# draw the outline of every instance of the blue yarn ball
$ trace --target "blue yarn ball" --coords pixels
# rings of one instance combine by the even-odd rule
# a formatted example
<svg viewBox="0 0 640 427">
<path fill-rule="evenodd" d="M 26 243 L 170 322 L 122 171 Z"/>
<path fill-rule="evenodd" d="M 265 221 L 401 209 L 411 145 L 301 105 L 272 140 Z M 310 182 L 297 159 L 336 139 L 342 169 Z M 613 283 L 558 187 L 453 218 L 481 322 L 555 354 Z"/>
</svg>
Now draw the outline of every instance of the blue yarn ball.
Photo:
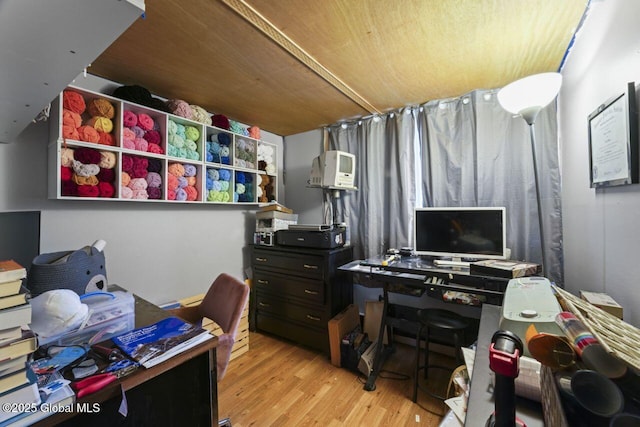
<svg viewBox="0 0 640 427">
<path fill-rule="evenodd" d="M 223 181 L 230 181 L 231 176 L 231 172 L 229 170 L 225 169 L 220 169 L 219 172 L 219 179 Z"/>
<path fill-rule="evenodd" d="M 188 177 L 197 175 L 196 174 L 197 170 L 195 166 L 191 164 L 184 164 L 184 168 L 185 172 L 184 171 L 184 176 Z"/>
<path fill-rule="evenodd" d="M 187 195 L 186 191 L 182 188 L 178 188 L 177 190 L 176 188 L 176 200 L 180 201 L 184 201 L 187 199 Z"/>
<path fill-rule="evenodd" d="M 228 165 L 230 164 L 230 158 L 228 157 L 223 157 L 225 156 L 221 157 L 221 161 L 220 163 Z"/>
<path fill-rule="evenodd" d="M 206 179 L 206 186 L 207 190 L 211 190 L 213 187 L 214 180 L 212 178 L 208 177 Z"/>
<path fill-rule="evenodd" d="M 230 135 L 225 133 L 219 133 L 217 137 L 218 142 L 224 145 L 229 145 L 231 141 Z"/>
<path fill-rule="evenodd" d="M 235 177 L 236 183 L 244 184 L 245 182 L 245 174 L 242 172 L 236 172 L 236 176 Z"/>
</svg>

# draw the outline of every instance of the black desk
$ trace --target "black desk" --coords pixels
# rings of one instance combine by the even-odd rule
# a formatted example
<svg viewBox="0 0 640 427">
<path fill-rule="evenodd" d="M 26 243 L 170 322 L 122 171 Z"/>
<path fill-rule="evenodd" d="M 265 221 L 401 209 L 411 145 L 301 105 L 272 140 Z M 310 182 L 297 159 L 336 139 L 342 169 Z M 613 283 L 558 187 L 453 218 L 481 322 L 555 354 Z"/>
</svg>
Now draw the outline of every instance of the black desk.
<svg viewBox="0 0 640 427">
<path fill-rule="evenodd" d="M 389 293 L 398 293 L 418 297 L 426 293 L 436 298 L 442 299 L 442 292 L 449 291 L 456 291 L 472 293 L 484 296 L 490 302 L 501 304 L 508 279 L 476 275 L 471 275 L 468 270 L 461 269 L 436 267 L 427 259 L 414 256 L 403 257 L 388 264 L 383 263 L 384 257 L 379 257 L 356 261 L 343 265 L 338 269 L 352 273 L 354 280 L 366 286 L 382 288 L 384 305 L 378 337 L 383 337 L 386 328 L 391 345 L 385 347 L 381 338 L 376 341 L 376 349 L 372 372 L 367 379 L 364 389 L 368 391 L 375 390 L 375 382 L 388 355 L 393 352 L 393 329 L 397 328 L 412 334 L 417 335 L 417 319 L 411 317 L 410 312 L 406 312 L 401 315 L 395 315 L 389 311 Z M 454 312 L 456 307 L 463 307 L 457 304 L 447 304 Z M 440 283 L 425 283 L 433 279 Z M 471 308 L 480 311 L 480 306 Z"/>
<path fill-rule="evenodd" d="M 142 368 L 94 393 L 77 400 L 81 404 L 86 404 L 88 408 L 94 403 L 100 404 L 100 411 L 95 413 L 60 412 L 52 415 L 33 425 L 50 426 L 56 425 L 69 426 L 172 426 L 182 425 L 197 426 L 212 426 L 218 424 L 216 356 L 217 337 L 203 343 L 149 369 Z M 135 326 L 139 327 L 151 324 L 168 316 L 166 311 L 135 295 Z M 129 416 L 125 419 L 117 412 L 123 395 L 121 390 L 126 391 Z"/>
<path fill-rule="evenodd" d="M 492 336 L 498 328 L 501 311 L 501 306 L 483 305 L 479 329 L 477 347 L 474 362 L 465 425 L 471 427 L 483 426 L 494 410 L 494 401 L 490 386 L 489 349 Z M 544 426 L 541 404 L 531 400 L 517 397 L 516 403 L 517 407 L 516 412 L 517 416 L 525 422 L 528 427 Z"/>
</svg>

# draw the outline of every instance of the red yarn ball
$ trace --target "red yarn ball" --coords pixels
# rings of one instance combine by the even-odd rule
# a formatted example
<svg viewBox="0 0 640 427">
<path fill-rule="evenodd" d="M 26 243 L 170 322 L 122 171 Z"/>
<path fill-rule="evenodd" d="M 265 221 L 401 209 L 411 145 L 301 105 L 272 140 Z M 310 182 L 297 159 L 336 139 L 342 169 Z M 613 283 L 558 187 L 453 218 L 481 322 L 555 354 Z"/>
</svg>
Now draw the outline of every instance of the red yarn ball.
<svg viewBox="0 0 640 427">
<path fill-rule="evenodd" d="M 136 167 L 134 165 L 134 169 L 130 172 L 131 178 L 145 178 L 148 174 L 148 172 L 146 168 Z"/>
<path fill-rule="evenodd" d="M 114 169 L 111 169 L 101 168 L 99 174 L 98 172 L 97 176 L 100 182 L 113 182 L 115 179 L 115 173 Z"/>
<path fill-rule="evenodd" d="M 170 188 L 167 192 L 167 200 L 175 200 L 176 198 L 176 194 L 175 190 L 170 190 Z"/>
<path fill-rule="evenodd" d="M 188 186 L 184 188 L 187 194 L 187 200 L 189 201 L 193 201 L 197 200 L 198 194 L 198 192 L 196 188 L 192 186 Z"/>
<path fill-rule="evenodd" d="M 61 192 L 62 196 L 76 196 L 77 194 L 77 184 L 72 180 L 68 180 L 70 181 L 62 181 L 61 186 Z"/>
<path fill-rule="evenodd" d="M 133 167 L 134 161 L 132 156 L 123 154 L 122 159 L 122 170 L 125 172 L 130 173 L 133 169 Z"/>
<path fill-rule="evenodd" d="M 61 166 L 61 180 L 64 181 L 70 181 L 73 175 L 73 169 L 70 167 Z"/>
<path fill-rule="evenodd" d="M 74 112 L 70 110 L 64 109 L 63 110 L 63 125 L 65 125 L 73 127 L 74 129 L 80 127 L 82 124 L 82 120 L 80 114 Z"/>
<path fill-rule="evenodd" d="M 148 143 L 153 144 L 160 144 L 161 142 L 161 136 L 159 132 L 155 130 L 147 130 L 149 131 L 145 132 L 144 138 Z"/>
<path fill-rule="evenodd" d="M 115 193 L 115 189 L 113 185 L 111 183 L 107 182 L 100 182 L 97 187 L 99 191 L 99 196 L 105 198 L 109 198 L 113 197 Z"/>
<path fill-rule="evenodd" d="M 98 132 L 95 128 L 91 126 L 86 125 L 78 128 L 77 130 L 79 135 L 79 139 L 82 141 L 94 143 L 98 143 L 100 139 Z"/>
<path fill-rule="evenodd" d="M 115 141 L 112 135 L 109 133 L 98 131 L 99 136 L 99 140 L 98 143 L 102 145 L 113 146 L 115 145 Z"/>
<path fill-rule="evenodd" d="M 69 125 L 63 124 L 62 129 L 62 134 L 63 138 L 67 139 L 80 140 L 79 134 L 77 129 L 74 127 Z"/>
<path fill-rule="evenodd" d="M 153 143 L 149 143 L 147 149 L 148 152 L 156 154 L 164 154 L 164 151 L 160 145 Z"/>
<path fill-rule="evenodd" d="M 70 90 L 64 90 L 63 93 L 63 108 L 69 110 L 78 114 L 82 114 L 86 108 L 86 104 L 84 99 L 82 95 L 77 92 Z"/>
<path fill-rule="evenodd" d="M 133 160 L 133 168 L 136 169 L 143 169 L 147 170 L 148 168 L 148 159 L 143 157 L 134 157 Z"/>
<path fill-rule="evenodd" d="M 154 128 L 154 122 L 152 118 L 147 114 L 143 113 L 139 113 L 137 117 L 139 127 L 146 131 L 150 130 Z"/>
<path fill-rule="evenodd" d="M 83 147 L 77 147 L 74 152 L 74 159 L 84 164 L 99 164 L 101 160 L 101 155 L 99 151 L 94 149 Z"/>
<path fill-rule="evenodd" d="M 77 193 L 79 197 L 98 197 L 99 195 L 99 190 L 98 186 L 92 185 L 79 185 L 77 188 Z"/>
</svg>

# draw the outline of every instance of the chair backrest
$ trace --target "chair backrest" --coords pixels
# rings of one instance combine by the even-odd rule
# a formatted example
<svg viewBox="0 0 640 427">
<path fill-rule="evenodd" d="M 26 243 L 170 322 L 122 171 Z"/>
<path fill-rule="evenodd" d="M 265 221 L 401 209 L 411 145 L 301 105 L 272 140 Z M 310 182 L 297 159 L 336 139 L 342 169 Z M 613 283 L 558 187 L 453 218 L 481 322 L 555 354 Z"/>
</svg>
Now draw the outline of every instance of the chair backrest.
<svg viewBox="0 0 640 427">
<path fill-rule="evenodd" d="M 199 307 L 201 316 L 210 318 L 219 325 L 225 334 L 228 334 L 235 338 L 238 326 L 249 296 L 249 286 L 232 276 L 226 273 L 221 273 L 213 282 L 202 301 Z"/>
</svg>

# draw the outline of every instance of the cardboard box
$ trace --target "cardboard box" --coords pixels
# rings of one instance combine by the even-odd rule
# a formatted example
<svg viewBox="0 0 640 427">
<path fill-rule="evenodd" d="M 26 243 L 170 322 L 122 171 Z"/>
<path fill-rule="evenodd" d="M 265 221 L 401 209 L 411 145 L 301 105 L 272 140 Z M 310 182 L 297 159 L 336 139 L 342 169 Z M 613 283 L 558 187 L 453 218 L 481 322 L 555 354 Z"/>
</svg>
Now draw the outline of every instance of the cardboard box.
<svg viewBox="0 0 640 427">
<path fill-rule="evenodd" d="M 360 318 L 358 306 L 354 304 L 350 304 L 333 318 L 328 323 L 328 329 L 330 346 L 331 364 L 337 367 L 341 367 L 341 341 L 343 336 L 352 331 L 355 327 L 360 325 Z"/>
<path fill-rule="evenodd" d="M 605 293 L 592 292 L 580 290 L 580 298 L 599 308 L 607 312 L 620 319 L 623 319 L 623 307 L 621 306 L 611 297 Z"/>
</svg>

